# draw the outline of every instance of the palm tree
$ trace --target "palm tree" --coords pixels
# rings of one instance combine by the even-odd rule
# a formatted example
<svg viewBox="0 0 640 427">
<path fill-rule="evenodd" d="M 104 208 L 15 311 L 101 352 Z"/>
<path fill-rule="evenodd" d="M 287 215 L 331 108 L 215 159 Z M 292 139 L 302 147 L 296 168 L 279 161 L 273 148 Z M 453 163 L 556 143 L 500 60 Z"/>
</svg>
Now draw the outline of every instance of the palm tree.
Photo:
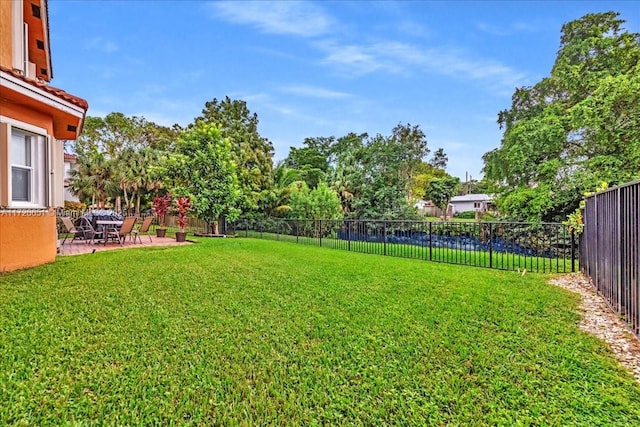
<svg viewBox="0 0 640 427">
<path fill-rule="evenodd" d="M 288 204 L 292 189 L 293 184 L 301 180 L 301 175 L 299 171 L 295 169 L 289 168 L 281 161 L 276 166 L 273 170 L 274 191 L 274 195 L 272 207 L 272 214 L 281 215 L 291 210 L 290 206 Z"/>
<path fill-rule="evenodd" d="M 70 187 L 73 194 L 84 200 L 91 198 L 92 205 L 96 205 L 100 208 L 104 208 L 109 197 L 117 194 L 118 186 L 114 180 L 114 163 L 102 153 L 92 152 L 84 155 L 79 155 L 77 160 L 78 170 L 71 170 Z"/>
</svg>

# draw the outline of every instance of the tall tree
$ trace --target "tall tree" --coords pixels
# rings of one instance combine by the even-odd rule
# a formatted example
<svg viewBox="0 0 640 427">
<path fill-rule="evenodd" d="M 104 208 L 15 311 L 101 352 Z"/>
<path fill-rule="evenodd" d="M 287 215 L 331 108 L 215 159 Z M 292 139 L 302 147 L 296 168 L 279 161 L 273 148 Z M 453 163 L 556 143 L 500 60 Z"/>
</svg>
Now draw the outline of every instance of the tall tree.
<svg viewBox="0 0 640 427">
<path fill-rule="evenodd" d="M 414 176 L 416 171 L 420 166 L 427 155 L 430 151 L 427 145 L 427 141 L 426 136 L 419 125 L 403 124 L 399 123 L 392 131 L 392 139 L 393 145 L 397 147 L 399 151 L 396 154 L 398 170 L 406 184 L 406 195 L 407 201 L 411 201 L 414 197 L 411 191 L 411 187 L 410 183 Z"/>
<path fill-rule="evenodd" d="M 83 201 L 90 205 L 100 208 L 105 208 L 109 197 L 117 195 L 119 186 L 116 169 L 116 163 L 112 160 L 107 158 L 106 154 L 93 151 L 88 153 L 82 154 L 77 157 L 77 169 L 70 170 L 70 188 L 73 194 Z"/>
<path fill-rule="evenodd" d="M 293 189 L 292 184 L 301 180 L 300 172 L 285 165 L 284 162 L 280 162 L 273 170 L 274 181 L 274 185 L 271 196 L 271 202 L 267 209 L 266 213 L 272 216 L 281 216 L 286 214 L 292 210 L 289 203 L 290 196 Z"/>
<path fill-rule="evenodd" d="M 147 171 L 148 167 L 156 163 L 158 158 L 157 151 L 171 149 L 177 135 L 177 126 L 169 128 L 147 121 L 144 117 L 130 116 L 115 112 L 102 117 L 87 117 L 83 131 L 78 140 L 71 144 L 71 148 L 84 161 L 96 161 L 95 167 L 81 167 L 76 174 L 78 187 L 83 182 L 99 182 L 105 180 L 105 176 L 91 176 L 86 174 L 104 170 L 103 164 L 108 164 L 110 169 L 109 180 L 115 183 L 115 190 L 107 193 L 97 192 L 108 198 L 114 198 L 117 210 L 121 207 L 121 197 L 125 199 L 125 207 L 130 208 L 133 204 L 138 215 L 141 208 L 141 200 L 157 187 L 157 183 L 150 181 Z M 98 202 L 105 204 L 106 200 L 100 201 L 102 196 L 98 196 Z"/>
<path fill-rule="evenodd" d="M 152 169 L 152 175 L 157 178 L 163 179 L 174 196 L 190 196 L 195 215 L 207 223 L 209 232 L 218 233 L 218 220 L 222 217 L 230 221 L 234 221 L 242 211 L 238 208 L 242 198 L 242 192 L 235 173 L 236 169 L 231 155 L 231 145 L 228 139 L 222 137 L 221 130 L 215 125 L 199 121 L 188 129 L 181 133 L 178 138 L 174 152 L 166 156 L 161 166 Z"/>
<path fill-rule="evenodd" d="M 108 158 L 113 158 L 127 148 L 137 150 L 147 147 L 162 150 L 168 149 L 175 140 L 179 129 L 175 126 L 172 128 L 164 127 L 148 121 L 143 117 L 135 116 L 128 116 L 118 112 L 112 112 L 103 117 L 87 117 L 85 121 L 82 134 L 74 143 L 74 150 L 78 155 L 91 151 L 103 152 Z"/>
<path fill-rule="evenodd" d="M 232 159 L 237 167 L 236 172 L 242 193 L 241 205 L 242 211 L 257 210 L 260 206 L 266 200 L 273 185 L 272 174 L 272 167 L 273 147 L 270 141 L 259 134 L 258 129 L 259 120 L 256 113 L 251 113 L 247 106 L 245 101 L 235 100 L 226 97 L 222 100 L 214 99 L 206 103 L 201 116 L 197 118 L 195 122 L 202 121 L 215 124 L 219 127 L 222 137 L 228 139 L 231 145 Z"/>
<path fill-rule="evenodd" d="M 445 152 L 443 148 L 438 148 L 433 154 L 429 164 L 435 168 L 445 170 L 448 162 L 448 157 Z"/>
<path fill-rule="evenodd" d="M 614 12 L 587 15 L 562 27 L 559 51 L 550 75 L 531 87 L 517 88 L 513 96 L 511 108 L 498 114 L 498 123 L 504 130 L 501 146 L 484 155 L 484 175 L 499 194 L 498 208 L 517 219 L 536 221 L 560 221 L 576 208 L 584 192 L 596 187 L 602 181 L 616 184 L 640 177 L 640 141 L 638 127 L 640 120 L 639 96 L 640 78 L 640 35 L 623 30 L 624 21 Z"/>
<path fill-rule="evenodd" d="M 450 176 L 443 176 L 445 177 L 432 179 L 427 185 L 425 191 L 425 196 L 444 212 L 444 219 L 447 220 L 448 206 L 451 199 L 456 193 L 459 185 L 459 178 Z"/>
<path fill-rule="evenodd" d="M 320 181 L 325 180 L 329 167 L 329 161 L 332 143 L 336 140 L 332 137 L 316 137 L 314 138 L 305 138 L 303 147 L 299 148 L 291 147 L 288 155 L 284 162 L 290 168 L 298 170 L 302 178 L 310 188 L 316 188 Z"/>
</svg>

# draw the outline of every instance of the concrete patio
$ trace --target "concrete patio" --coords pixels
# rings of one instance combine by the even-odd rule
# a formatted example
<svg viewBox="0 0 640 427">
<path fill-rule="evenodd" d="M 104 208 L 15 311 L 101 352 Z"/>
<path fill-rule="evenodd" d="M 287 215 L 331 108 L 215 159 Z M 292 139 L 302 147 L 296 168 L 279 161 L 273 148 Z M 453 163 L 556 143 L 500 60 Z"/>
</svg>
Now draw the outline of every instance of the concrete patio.
<svg viewBox="0 0 640 427">
<path fill-rule="evenodd" d="M 189 241 L 183 242 L 176 242 L 175 238 L 171 237 L 158 238 L 153 235 L 151 243 L 146 235 L 142 237 L 142 242 L 133 243 L 128 237 L 123 245 L 116 242 L 109 242 L 105 245 L 101 242 L 96 241 L 88 244 L 83 240 L 76 240 L 72 242 L 68 239 L 64 245 L 60 244 L 58 255 L 64 256 L 73 255 L 77 255 L 102 251 L 111 250 L 137 248 L 157 246 L 171 246 L 186 245 L 194 243 Z M 59 243 L 63 243 L 61 239 Z"/>
</svg>

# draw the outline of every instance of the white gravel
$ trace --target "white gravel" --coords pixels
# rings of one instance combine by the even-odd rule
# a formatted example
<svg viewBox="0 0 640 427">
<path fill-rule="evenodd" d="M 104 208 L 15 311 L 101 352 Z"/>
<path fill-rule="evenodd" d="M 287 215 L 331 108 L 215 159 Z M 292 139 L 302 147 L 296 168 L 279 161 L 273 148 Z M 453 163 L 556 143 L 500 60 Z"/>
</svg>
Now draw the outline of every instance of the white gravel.
<svg viewBox="0 0 640 427">
<path fill-rule="evenodd" d="M 575 273 L 557 277 L 551 280 L 550 283 L 579 294 L 581 298 L 580 309 L 583 315 L 580 325 L 580 329 L 592 334 L 606 342 L 620 363 L 632 373 L 639 382 L 640 380 L 640 342 L 623 321 L 613 312 L 591 284 L 589 279 L 580 273 Z"/>
</svg>

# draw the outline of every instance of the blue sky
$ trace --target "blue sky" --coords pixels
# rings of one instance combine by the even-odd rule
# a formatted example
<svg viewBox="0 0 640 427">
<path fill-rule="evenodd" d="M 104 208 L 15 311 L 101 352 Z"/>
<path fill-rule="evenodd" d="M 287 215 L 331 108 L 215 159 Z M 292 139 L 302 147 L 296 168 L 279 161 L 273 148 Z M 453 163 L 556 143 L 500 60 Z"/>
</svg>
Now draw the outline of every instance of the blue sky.
<svg viewBox="0 0 640 427">
<path fill-rule="evenodd" d="M 114 111 L 141 116 L 162 125 L 187 124 L 199 115 L 206 101 L 228 97 L 245 100 L 250 110 L 257 113 L 260 121 L 259 132 L 274 144 L 276 160 L 285 158 L 291 146 L 300 146 L 306 136 L 342 136 L 350 132 L 389 135 L 399 122 L 422 126 L 432 151 L 442 146 L 449 157 L 448 172 L 456 176 L 480 178 L 483 154 L 499 145 L 502 133 L 496 123 L 497 112 L 508 107 L 515 87 L 534 84 L 549 73 L 558 50 L 561 25 L 591 12 L 619 11 L 629 31 L 640 32 L 640 2 L 507 2 L 363 1 L 285 2 L 121 1 L 86 1 L 49 0 L 50 32 L 54 77 L 52 84 L 89 101 L 89 115 L 102 116 Z"/>
</svg>

